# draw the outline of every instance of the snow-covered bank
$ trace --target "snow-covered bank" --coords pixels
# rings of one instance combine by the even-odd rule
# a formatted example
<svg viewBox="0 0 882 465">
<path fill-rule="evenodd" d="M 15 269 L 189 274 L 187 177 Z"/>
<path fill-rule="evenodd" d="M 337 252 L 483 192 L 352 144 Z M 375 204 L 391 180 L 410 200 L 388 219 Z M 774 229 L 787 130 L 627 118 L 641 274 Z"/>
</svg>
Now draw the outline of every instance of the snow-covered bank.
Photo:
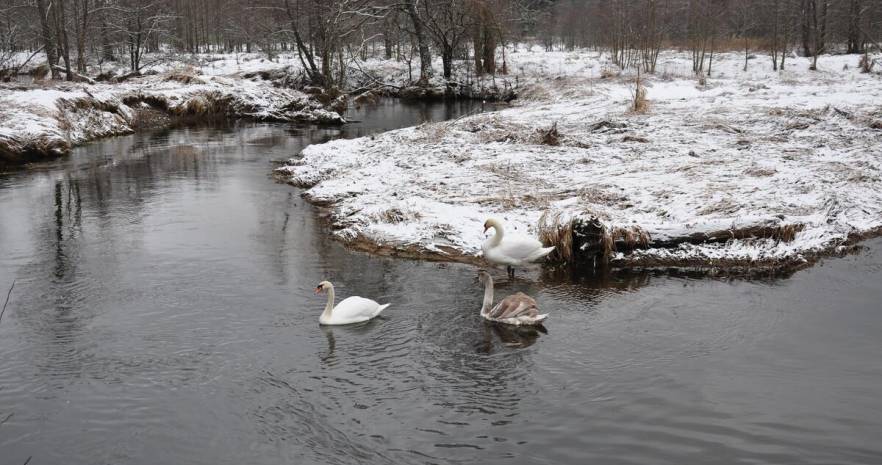
<svg viewBox="0 0 882 465">
<path fill-rule="evenodd" d="M 301 121 L 334 124 L 343 123 L 343 118 L 312 97 L 299 91 L 272 86 L 269 82 L 232 77 L 189 75 L 170 73 L 131 79 L 119 84 L 81 84 L 61 83 L 45 86 L 31 85 L 27 86 L 11 85 L 0 87 L 0 163 L 12 164 L 61 156 L 73 146 L 102 137 L 128 133 L 148 123 L 144 116 L 154 113 L 171 118 L 191 118 L 195 120 L 222 117 L 253 119 L 263 121 Z"/>
<path fill-rule="evenodd" d="M 705 82 L 688 76 L 688 56 L 671 52 L 662 55 L 657 76 L 645 80 L 651 109 L 643 115 L 628 111 L 634 81 L 627 77 L 595 78 L 588 73 L 608 66 L 585 54 L 584 73 L 534 83 L 524 90 L 528 100 L 510 109 L 449 122 L 422 125 L 369 138 L 335 141 L 310 147 L 277 172 L 291 183 L 308 188 L 305 196 L 332 209 L 336 234 L 345 240 L 412 252 L 467 257 L 479 253 L 484 219 L 496 215 L 521 231 L 538 234 L 543 220 L 545 237 L 558 236 L 577 244 L 576 256 L 592 248 L 618 266 L 711 266 L 771 268 L 798 265 L 862 236 L 882 232 L 882 79 L 879 74 L 860 74 L 856 56 L 822 57 L 820 72 L 809 72 L 807 59 L 791 58 L 785 71 L 772 73 L 764 56 L 752 61 L 749 73 L 742 72 L 743 55 L 726 53 L 714 59 L 715 74 Z M 592 223 L 599 227 L 596 245 L 581 239 L 568 226 Z"/>
</svg>

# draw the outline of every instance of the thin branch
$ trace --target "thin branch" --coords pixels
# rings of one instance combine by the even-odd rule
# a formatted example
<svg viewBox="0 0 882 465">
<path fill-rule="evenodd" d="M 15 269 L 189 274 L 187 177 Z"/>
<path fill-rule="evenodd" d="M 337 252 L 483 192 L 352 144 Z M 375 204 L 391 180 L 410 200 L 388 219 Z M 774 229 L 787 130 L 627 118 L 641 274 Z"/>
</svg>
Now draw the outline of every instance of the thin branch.
<svg viewBox="0 0 882 465">
<path fill-rule="evenodd" d="M 10 296 L 14 287 L 16 280 L 14 279 L 10 288 L 7 294 L 6 300 L 3 307 L 2 311 L 0 311 L 0 321 L 2 321 L 2 317 L 5 313 L 6 308 L 10 298 Z"/>
<path fill-rule="evenodd" d="M 15 413 L 11 413 L 5 417 L 1 422 L 0 420 L 0 425 L 1 425 L 7 422 L 14 414 Z"/>
</svg>

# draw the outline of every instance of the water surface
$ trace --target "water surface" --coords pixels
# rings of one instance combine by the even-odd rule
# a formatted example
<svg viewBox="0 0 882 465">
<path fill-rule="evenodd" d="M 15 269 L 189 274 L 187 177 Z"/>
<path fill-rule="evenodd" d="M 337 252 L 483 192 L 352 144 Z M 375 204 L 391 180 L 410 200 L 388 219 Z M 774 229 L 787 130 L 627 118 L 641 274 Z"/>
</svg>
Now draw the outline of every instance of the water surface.
<svg viewBox="0 0 882 465">
<path fill-rule="evenodd" d="M 458 116 L 472 107 L 384 102 L 352 116 L 362 122 L 339 128 L 247 124 L 224 128 L 178 129 L 109 139 L 77 149 L 70 158 L 0 177 L 0 288 L 17 279 L 11 302 L 0 325 L 0 422 L 0 462 L 6 464 L 81 464 L 234 463 L 641 464 L 732 463 L 869 464 L 882 462 L 882 399 L 882 311 L 882 241 L 873 240 L 861 254 L 828 261 L 786 279 L 753 281 L 691 278 L 657 274 L 581 276 L 536 269 L 509 283 L 499 271 L 503 291 L 529 291 L 550 314 L 545 333 L 510 330 L 482 323 L 477 312 L 482 297 L 472 266 L 391 259 L 350 252 L 329 237 L 316 210 L 301 199 L 297 189 L 271 181 L 271 162 L 289 157 L 310 143 Z M 392 304 L 381 319 L 353 327 L 320 328 L 316 321 L 325 301 L 311 292 L 322 278 L 335 281 L 340 297 L 358 293 Z"/>
</svg>

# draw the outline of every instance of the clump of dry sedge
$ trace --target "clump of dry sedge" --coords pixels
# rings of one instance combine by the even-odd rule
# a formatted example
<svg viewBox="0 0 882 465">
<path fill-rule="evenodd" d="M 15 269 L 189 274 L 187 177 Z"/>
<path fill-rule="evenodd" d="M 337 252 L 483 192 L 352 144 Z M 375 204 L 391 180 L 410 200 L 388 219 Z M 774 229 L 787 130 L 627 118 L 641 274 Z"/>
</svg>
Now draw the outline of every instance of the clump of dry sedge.
<svg viewBox="0 0 882 465">
<path fill-rule="evenodd" d="M 554 122 L 550 128 L 546 130 L 540 129 L 536 131 L 539 133 L 539 143 L 542 145 L 556 146 L 560 145 L 560 140 L 561 136 L 557 128 L 557 122 Z"/>
<path fill-rule="evenodd" d="M 640 71 L 638 67 L 637 77 L 635 81 L 635 87 L 632 93 L 631 111 L 636 114 L 643 114 L 648 110 L 649 104 L 647 97 L 647 89 L 642 85 Z"/>
<path fill-rule="evenodd" d="M 570 263 L 574 260 L 573 245 L 573 225 L 572 221 L 561 221 L 561 216 L 560 212 L 551 214 L 549 210 L 545 210 L 539 220 L 539 238 L 545 247 L 554 246 L 555 250 L 551 253 L 550 258 L 555 261 Z"/>
</svg>

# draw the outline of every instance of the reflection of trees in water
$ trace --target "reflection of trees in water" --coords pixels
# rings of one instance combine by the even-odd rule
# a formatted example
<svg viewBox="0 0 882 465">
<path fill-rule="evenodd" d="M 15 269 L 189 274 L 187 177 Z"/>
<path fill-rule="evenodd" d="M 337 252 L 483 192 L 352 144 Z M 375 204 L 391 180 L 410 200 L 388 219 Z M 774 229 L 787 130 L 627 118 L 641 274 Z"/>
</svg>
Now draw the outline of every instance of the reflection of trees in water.
<svg viewBox="0 0 882 465">
<path fill-rule="evenodd" d="M 54 184 L 55 236 L 55 254 L 54 258 L 55 266 L 54 276 L 59 279 L 65 277 L 68 261 L 64 250 L 65 230 L 67 230 L 69 238 L 73 238 L 81 230 L 82 222 L 82 200 L 79 180 L 72 180 L 69 176 L 65 182 L 59 180 Z"/>
</svg>

